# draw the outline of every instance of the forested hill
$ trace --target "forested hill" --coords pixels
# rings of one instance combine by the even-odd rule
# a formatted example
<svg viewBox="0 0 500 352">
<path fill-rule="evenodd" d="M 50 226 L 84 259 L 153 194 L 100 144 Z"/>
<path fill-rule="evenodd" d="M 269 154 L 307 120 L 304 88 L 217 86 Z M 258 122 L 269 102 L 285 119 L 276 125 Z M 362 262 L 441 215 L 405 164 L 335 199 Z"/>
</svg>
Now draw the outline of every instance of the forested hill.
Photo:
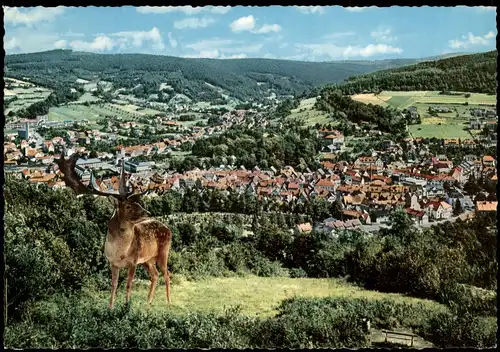
<svg viewBox="0 0 500 352">
<path fill-rule="evenodd" d="M 408 59 L 384 60 L 377 61 L 307 62 L 266 59 L 229 59 L 224 60 L 183 58 L 140 54 L 98 54 L 79 52 L 68 50 L 54 50 L 38 53 L 9 55 L 5 57 L 6 76 L 22 79 L 27 78 L 34 83 L 51 88 L 75 88 L 78 78 L 93 82 L 100 81 L 112 82 L 114 89 L 125 88 L 138 97 L 146 97 L 159 92 L 161 86 L 170 86 L 175 93 L 185 95 L 195 100 L 214 100 L 226 95 L 245 101 L 267 98 L 274 93 L 279 96 L 300 94 L 309 89 L 322 85 L 341 82 L 351 76 L 412 64 L 422 60 Z"/>
<path fill-rule="evenodd" d="M 496 88 L 497 50 L 489 52 L 459 56 L 433 61 L 428 61 L 408 66 L 383 70 L 372 73 L 351 77 L 337 87 L 341 89 L 344 94 L 353 94 L 365 92 L 375 92 L 385 90 L 405 91 L 422 90 L 440 90 L 474 92 L 495 94 Z"/>
</svg>

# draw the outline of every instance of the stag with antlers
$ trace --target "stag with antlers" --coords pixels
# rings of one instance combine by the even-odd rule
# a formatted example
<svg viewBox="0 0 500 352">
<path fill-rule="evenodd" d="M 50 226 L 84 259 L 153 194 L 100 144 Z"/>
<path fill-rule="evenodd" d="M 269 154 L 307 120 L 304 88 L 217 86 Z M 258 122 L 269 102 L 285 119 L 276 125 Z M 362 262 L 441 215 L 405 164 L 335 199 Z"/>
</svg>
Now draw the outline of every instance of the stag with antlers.
<svg viewBox="0 0 500 352">
<path fill-rule="evenodd" d="M 105 254 L 111 266 L 112 278 L 112 287 L 109 307 L 113 308 L 115 300 L 120 268 L 128 268 L 128 277 L 126 287 L 126 304 L 130 301 L 132 285 L 137 265 L 142 264 L 147 270 L 151 279 L 151 283 L 148 296 L 148 303 L 151 305 L 158 277 L 157 263 L 165 279 L 167 301 L 171 304 L 170 293 L 170 280 L 167 265 L 172 235 L 171 230 L 164 224 L 154 219 L 148 217 L 148 213 L 139 203 L 140 198 L 148 192 L 135 193 L 135 188 L 128 189 L 125 178 L 124 163 L 122 159 L 118 193 L 104 192 L 99 189 L 93 174 L 91 172 L 90 187 L 85 186 L 76 173 L 75 167 L 80 155 L 76 153 L 65 159 L 64 152 L 56 163 L 63 174 L 63 179 L 66 185 L 74 191 L 77 195 L 90 194 L 107 197 L 114 199 L 115 210 L 111 218 L 108 222 L 108 230 L 105 245 Z"/>
</svg>

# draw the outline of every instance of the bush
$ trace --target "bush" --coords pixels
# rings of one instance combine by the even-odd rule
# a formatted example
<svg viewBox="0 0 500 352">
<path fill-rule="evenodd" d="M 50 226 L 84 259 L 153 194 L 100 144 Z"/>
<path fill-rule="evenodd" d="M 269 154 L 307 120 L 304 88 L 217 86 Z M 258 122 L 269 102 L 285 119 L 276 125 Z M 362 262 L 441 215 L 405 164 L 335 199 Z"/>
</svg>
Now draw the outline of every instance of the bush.
<svg viewBox="0 0 500 352">
<path fill-rule="evenodd" d="M 430 319 L 418 332 L 427 340 L 431 342 L 438 347 L 458 347 L 481 348 L 490 348 L 496 346 L 497 340 L 497 322 L 496 317 L 473 317 L 470 313 L 465 313 L 457 315 L 443 312 Z"/>
<path fill-rule="evenodd" d="M 90 348 L 94 347 L 109 348 L 119 347 L 130 348 L 251 348 L 350 347 L 360 347 L 367 346 L 368 340 L 360 321 L 353 319 L 349 311 L 335 310 L 311 311 L 304 315 L 282 311 L 279 316 L 263 319 L 254 318 L 241 315 L 238 307 L 229 308 L 222 314 L 211 313 L 207 314 L 195 313 L 179 316 L 169 312 L 151 312 L 137 311 L 126 305 L 118 305 L 113 311 L 103 306 L 95 306 L 77 296 L 70 298 L 62 298 L 54 299 L 51 304 L 40 304 L 29 311 L 24 322 L 8 326 L 5 332 L 5 345 L 9 348 Z"/>
<path fill-rule="evenodd" d="M 335 311 L 339 310 L 344 311 L 351 317 L 367 318 L 371 321 L 372 327 L 382 329 L 391 329 L 400 327 L 415 328 L 420 326 L 435 314 L 435 308 L 428 307 L 421 303 L 415 303 L 411 304 L 404 302 L 400 303 L 389 299 L 370 299 L 360 298 L 352 299 L 346 298 L 329 297 L 325 298 L 292 298 L 284 300 L 279 307 L 279 316 L 283 315 L 302 316 L 309 316 L 327 311 Z M 447 308 L 443 306 L 443 312 Z"/>
</svg>

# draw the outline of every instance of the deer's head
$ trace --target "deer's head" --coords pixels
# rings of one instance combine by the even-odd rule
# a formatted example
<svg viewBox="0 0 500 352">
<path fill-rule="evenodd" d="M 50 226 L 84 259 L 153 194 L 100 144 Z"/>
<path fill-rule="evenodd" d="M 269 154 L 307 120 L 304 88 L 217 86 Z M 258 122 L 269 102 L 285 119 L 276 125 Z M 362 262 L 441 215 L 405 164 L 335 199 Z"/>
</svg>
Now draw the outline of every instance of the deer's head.
<svg viewBox="0 0 500 352">
<path fill-rule="evenodd" d="M 143 218 L 149 214 L 140 204 L 141 197 L 146 194 L 148 190 L 139 193 L 135 193 L 134 185 L 130 190 L 126 184 L 124 166 L 124 162 L 122 161 L 119 184 L 118 192 L 101 191 L 97 184 L 93 173 L 91 173 L 90 183 L 90 187 L 85 186 L 79 178 L 75 171 L 76 163 L 80 156 L 77 152 L 73 154 L 66 160 L 63 152 L 60 159 L 55 161 L 62 173 L 64 174 L 63 179 L 66 185 L 72 189 L 77 195 L 90 194 L 107 197 L 111 200 L 115 207 L 115 211 L 118 216 L 126 220 L 133 221 Z"/>
</svg>

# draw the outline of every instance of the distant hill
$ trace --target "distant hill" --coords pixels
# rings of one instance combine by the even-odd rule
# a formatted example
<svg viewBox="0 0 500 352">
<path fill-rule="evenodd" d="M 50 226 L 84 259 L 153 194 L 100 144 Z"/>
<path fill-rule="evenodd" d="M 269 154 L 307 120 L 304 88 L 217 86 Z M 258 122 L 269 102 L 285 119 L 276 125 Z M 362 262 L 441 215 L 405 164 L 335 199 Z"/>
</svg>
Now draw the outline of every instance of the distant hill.
<svg viewBox="0 0 500 352">
<path fill-rule="evenodd" d="M 411 65 L 350 77 L 343 83 L 334 87 L 342 90 L 344 94 L 355 94 L 365 92 L 373 92 L 385 90 L 403 91 L 428 90 L 459 91 L 495 94 L 496 90 L 497 51 L 457 56 L 442 59 L 434 61 L 426 61 Z"/>
<path fill-rule="evenodd" d="M 43 52 L 26 54 L 6 55 L 5 60 L 6 76 L 22 79 L 28 79 L 34 83 L 51 88 L 77 88 L 76 79 L 82 79 L 94 82 L 99 81 L 107 81 L 113 83 L 113 89 L 125 88 L 125 94 L 131 94 L 137 97 L 145 98 L 160 91 L 161 87 L 167 86 L 178 94 L 183 94 L 196 101 L 212 101 L 225 96 L 233 97 L 242 101 L 261 100 L 274 94 L 278 96 L 296 95 L 301 94 L 315 87 L 327 84 L 342 82 L 349 77 L 415 63 L 421 60 L 405 59 L 370 61 L 317 62 L 306 62 L 268 59 L 200 59 L 138 54 L 99 54 L 61 50 L 54 50 Z"/>
</svg>

